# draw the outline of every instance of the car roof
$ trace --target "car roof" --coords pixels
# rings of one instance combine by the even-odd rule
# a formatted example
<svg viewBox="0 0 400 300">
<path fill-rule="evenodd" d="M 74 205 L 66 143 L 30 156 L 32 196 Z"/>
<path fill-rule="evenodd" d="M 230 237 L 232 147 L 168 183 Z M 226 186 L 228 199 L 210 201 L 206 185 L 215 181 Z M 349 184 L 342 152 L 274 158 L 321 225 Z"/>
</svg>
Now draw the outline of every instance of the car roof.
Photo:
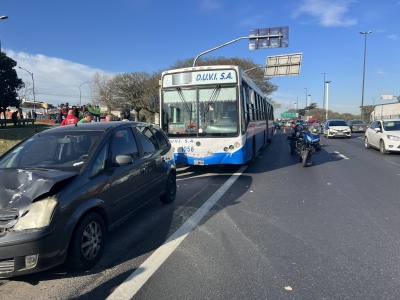
<svg viewBox="0 0 400 300">
<path fill-rule="evenodd" d="M 382 121 L 386 122 L 391 121 L 400 121 L 400 119 L 382 119 L 378 120 L 375 121 Z"/>
<path fill-rule="evenodd" d="M 88 130 L 101 131 L 108 130 L 109 128 L 121 126 L 129 124 L 135 125 L 156 126 L 153 124 L 141 122 L 129 121 L 110 121 L 108 122 L 98 122 L 82 123 L 73 125 L 59 126 L 51 128 L 51 130 L 64 131 L 68 131 L 72 130 L 77 131 L 83 131 Z"/>
</svg>

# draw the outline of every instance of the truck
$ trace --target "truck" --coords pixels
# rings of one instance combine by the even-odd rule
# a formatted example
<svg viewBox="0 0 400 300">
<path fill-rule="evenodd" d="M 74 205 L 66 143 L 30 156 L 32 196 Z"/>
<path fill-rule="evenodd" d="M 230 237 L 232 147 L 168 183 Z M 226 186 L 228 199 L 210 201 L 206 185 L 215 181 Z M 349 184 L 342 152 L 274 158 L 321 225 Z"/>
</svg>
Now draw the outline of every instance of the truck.
<svg viewBox="0 0 400 300">
<path fill-rule="evenodd" d="M 382 119 L 399 119 L 400 117 L 400 102 L 395 102 L 397 103 L 391 103 L 376 105 L 374 105 L 374 109 L 371 114 L 370 119 L 372 121 Z"/>
</svg>

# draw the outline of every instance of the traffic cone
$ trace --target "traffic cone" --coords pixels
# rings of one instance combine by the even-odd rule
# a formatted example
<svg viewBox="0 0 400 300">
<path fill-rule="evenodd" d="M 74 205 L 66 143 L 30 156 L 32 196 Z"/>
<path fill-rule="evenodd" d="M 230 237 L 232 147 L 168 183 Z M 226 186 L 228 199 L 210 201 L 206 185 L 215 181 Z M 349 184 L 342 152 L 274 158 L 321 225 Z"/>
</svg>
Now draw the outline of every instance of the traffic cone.
<svg viewBox="0 0 400 300">
<path fill-rule="evenodd" d="M 286 128 L 284 128 L 283 133 L 284 134 L 286 134 Z"/>
</svg>

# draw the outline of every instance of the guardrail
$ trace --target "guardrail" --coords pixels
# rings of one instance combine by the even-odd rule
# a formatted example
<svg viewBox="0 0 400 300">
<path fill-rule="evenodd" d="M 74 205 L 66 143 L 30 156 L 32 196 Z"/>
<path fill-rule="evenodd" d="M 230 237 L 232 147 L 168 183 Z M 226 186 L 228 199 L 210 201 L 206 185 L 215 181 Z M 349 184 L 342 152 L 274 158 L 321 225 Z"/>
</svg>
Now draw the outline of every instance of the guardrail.
<svg viewBox="0 0 400 300">
<path fill-rule="evenodd" d="M 28 118 L 24 119 L 15 119 L 17 120 L 9 119 L 0 119 L 0 125 L 2 126 L 6 126 L 7 124 L 22 125 L 20 124 L 24 125 L 29 123 L 34 124 L 36 120 L 33 118 Z"/>
</svg>

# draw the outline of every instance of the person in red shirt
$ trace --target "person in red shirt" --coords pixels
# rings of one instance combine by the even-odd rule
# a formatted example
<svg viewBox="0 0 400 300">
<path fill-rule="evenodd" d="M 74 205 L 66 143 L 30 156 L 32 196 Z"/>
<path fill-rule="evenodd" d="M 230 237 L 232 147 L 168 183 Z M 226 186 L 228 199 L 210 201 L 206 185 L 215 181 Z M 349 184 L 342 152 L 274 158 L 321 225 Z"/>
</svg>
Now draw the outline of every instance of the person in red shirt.
<svg viewBox="0 0 400 300">
<path fill-rule="evenodd" d="M 68 114 L 66 118 L 62 121 L 60 125 L 62 126 L 67 125 L 72 125 L 76 124 L 79 120 L 80 119 L 76 117 L 74 113 L 74 109 L 73 111 L 72 109 L 68 111 Z"/>
</svg>

